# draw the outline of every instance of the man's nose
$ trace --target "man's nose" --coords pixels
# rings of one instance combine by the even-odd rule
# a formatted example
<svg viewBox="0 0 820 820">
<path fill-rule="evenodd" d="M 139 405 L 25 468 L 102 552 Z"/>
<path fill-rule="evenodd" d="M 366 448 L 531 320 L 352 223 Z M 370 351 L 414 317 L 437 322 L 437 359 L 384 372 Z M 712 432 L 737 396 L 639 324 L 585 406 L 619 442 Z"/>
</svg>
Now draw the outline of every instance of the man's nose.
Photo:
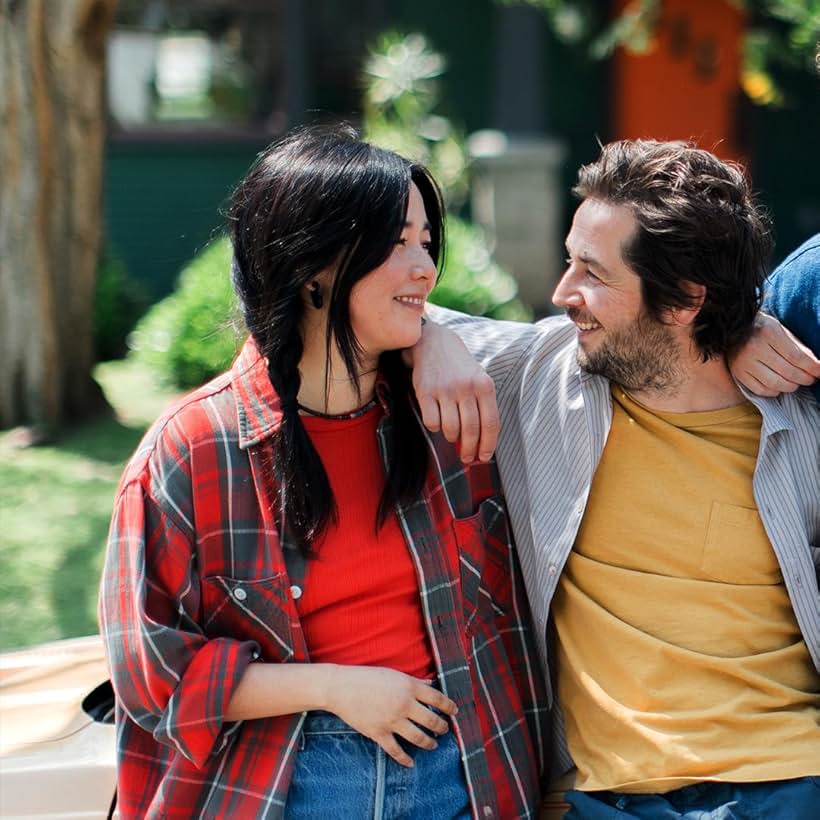
<svg viewBox="0 0 820 820">
<path fill-rule="evenodd" d="M 583 302 L 583 298 L 575 285 L 572 269 L 568 268 L 562 276 L 558 283 L 552 296 L 552 301 L 554 305 L 561 308 L 574 307 L 580 306 Z"/>
</svg>

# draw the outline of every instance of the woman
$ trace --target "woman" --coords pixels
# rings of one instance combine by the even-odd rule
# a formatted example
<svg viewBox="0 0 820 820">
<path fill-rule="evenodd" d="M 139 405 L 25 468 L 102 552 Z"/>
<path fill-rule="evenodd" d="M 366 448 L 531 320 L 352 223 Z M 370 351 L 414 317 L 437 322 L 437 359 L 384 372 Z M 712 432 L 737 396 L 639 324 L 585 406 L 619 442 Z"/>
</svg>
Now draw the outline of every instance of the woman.
<svg viewBox="0 0 820 820">
<path fill-rule="evenodd" d="M 307 129 L 288 136 L 264 152 L 235 193 L 228 220 L 234 251 L 233 278 L 251 336 L 231 370 L 186 398 L 151 429 L 124 473 L 116 502 L 101 594 L 101 622 L 118 703 L 119 809 L 123 817 L 201 818 L 528 817 L 537 815 L 545 703 L 528 629 L 528 615 L 493 464 L 463 465 L 443 437 L 428 435 L 420 424 L 399 351 L 419 339 L 425 300 L 434 284 L 443 241 L 443 213 L 439 191 L 426 169 L 359 141 L 345 129 Z"/>
</svg>

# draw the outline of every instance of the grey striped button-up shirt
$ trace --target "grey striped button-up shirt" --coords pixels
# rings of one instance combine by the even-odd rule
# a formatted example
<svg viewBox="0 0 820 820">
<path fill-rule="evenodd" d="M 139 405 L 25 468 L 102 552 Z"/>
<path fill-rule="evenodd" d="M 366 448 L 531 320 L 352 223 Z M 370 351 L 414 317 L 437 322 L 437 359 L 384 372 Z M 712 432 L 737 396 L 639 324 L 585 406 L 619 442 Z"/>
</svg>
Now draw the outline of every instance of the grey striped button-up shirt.
<svg viewBox="0 0 820 820">
<path fill-rule="evenodd" d="M 588 498 L 593 475 L 604 448 L 613 415 L 608 380 L 582 372 L 576 361 L 577 342 L 574 325 L 564 317 L 550 317 L 532 325 L 486 320 L 433 307 L 431 318 L 454 329 L 495 381 L 502 425 L 497 450 L 498 463 L 537 630 L 540 659 L 549 670 L 548 616 L 561 571 L 574 544 Z M 820 411 L 807 390 L 768 399 L 746 393 L 763 417 L 753 488 L 761 519 L 778 559 L 795 615 L 816 668 L 820 671 L 820 429 Z M 560 710 L 555 703 L 556 773 L 572 765 L 567 751 Z"/>
</svg>

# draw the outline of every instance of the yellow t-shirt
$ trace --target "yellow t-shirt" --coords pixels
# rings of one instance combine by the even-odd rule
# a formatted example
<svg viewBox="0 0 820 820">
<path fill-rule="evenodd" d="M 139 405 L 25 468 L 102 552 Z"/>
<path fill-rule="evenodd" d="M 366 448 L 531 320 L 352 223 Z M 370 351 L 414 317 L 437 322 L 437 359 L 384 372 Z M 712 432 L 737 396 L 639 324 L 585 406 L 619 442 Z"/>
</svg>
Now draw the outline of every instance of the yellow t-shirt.
<svg viewBox="0 0 820 820">
<path fill-rule="evenodd" d="M 820 683 L 794 615 L 775 555 L 758 514 L 751 487 L 762 420 L 751 403 L 716 411 L 684 414 L 651 412 L 613 385 L 613 423 L 592 487 L 584 519 L 556 592 L 553 609 L 558 638 L 558 688 L 566 722 L 568 747 L 579 769 L 575 787 L 584 790 L 612 789 L 627 792 L 663 792 L 702 780 L 747 782 L 820 775 Z"/>
</svg>

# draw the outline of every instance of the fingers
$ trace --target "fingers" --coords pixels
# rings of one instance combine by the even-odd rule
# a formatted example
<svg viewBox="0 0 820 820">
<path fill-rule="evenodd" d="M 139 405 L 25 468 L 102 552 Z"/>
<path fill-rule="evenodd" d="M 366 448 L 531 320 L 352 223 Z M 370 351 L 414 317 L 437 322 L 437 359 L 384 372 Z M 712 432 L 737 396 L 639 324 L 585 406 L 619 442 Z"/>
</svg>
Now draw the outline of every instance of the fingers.
<svg viewBox="0 0 820 820">
<path fill-rule="evenodd" d="M 455 716 L 458 712 L 458 708 L 455 702 L 442 693 L 442 692 L 428 684 L 414 693 L 416 700 L 423 704 L 433 707 L 450 716 Z"/>
<path fill-rule="evenodd" d="M 449 725 L 438 713 L 418 703 L 415 708 L 410 711 L 409 718 L 416 724 L 439 736 L 445 734 L 449 731 Z"/>
<path fill-rule="evenodd" d="M 488 375 L 476 388 L 476 392 L 480 421 L 480 439 L 478 445 L 478 457 L 480 461 L 486 462 L 490 460 L 495 450 L 500 428 L 500 423 L 494 383 Z"/>
<path fill-rule="evenodd" d="M 411 769 L 414 765 L 412 758 L 403 750 L 393 734 L 386 734 L 378 738 L 374 738 L 375 742 L 392 758 L 401 765 Z"/>
<path fill-rule="evenodd" d="M 441 430 L 446 440 L 451 443 L 455 443 L 459 440 L 460 430 L 460 409 L 458 401 L 448 400 L 439 400 L 439 410 L 441 421 Z"/>
<path fill-rule="evenodd" d="M 753 341 L 759 338 L 769 350 L 761 355 L 762 361 L 783 377 L 798 384 L 811 384 L 811 380 L 820 378 L 820 359 L 790 331 L 775 318 L 760 312 L 755 322 Z"/>
<path fill-rule="evenodd" d="M 419 401 L 423 421 L 426 427 L 433 432 L 440 430 L 448 442 L 459 444 L 461 460 L 466 464 L 476 460 L 489 461 L 495 451 L 500 425 L 494 385 L 490 377 L 482 373 L 452 397 L 441 395 L 436 399 L 427 393 Z"/>
<path fill-rule="evenodd" d="M 459 453 L 463 463 L 472 463 L 476 458 L 477 451 L 481 429 L 479 408 L 474 395 L 464 397 L 458 404 L 458 415 L 460 431 L 459 445 Z"/>
<path fill-rule="evenodd" d="M 820 363 L 810 350 L 792 337 L 792 339 L 786 339 L 787 344 L 780 347 L 771 346 L 772 356 L 763 363 L 772 368 L 779 375 L 790 382 L 800 385 L 811 385 L 816 378 L 820 377 Z"/>
<path fill-rule="evenodd" d="M 406 699 L 397 714 L 378 732 L 369 735 L 388 755 L 401 765 L 409 767 L 414 765 L 411 757 L 403 749 L 396 738 L 400 738 L 418 748 L 429 751 L 437 747 L 435 736 L 445 734 L 449 729 L 446 715 L 456 715 L 458 710 L 455 702 L 433 687 L 430 681 L 420 679 L 406 678 L 408 686 L 405 693 Z M 433 711 L 430 706 L 444 714 Z"/>
<path fill-rule="evenodd" d="M 753 334 L 746 344 L 731 357 L 729 362 L 732 373 L 739 382 L 758 395 L 773 396 L 786 392 L 791 392 L 802 386 L 811 385 L 820 372 L 820 364 L 814 354 L 775 319 L 761 313 L 756 320 Z"/>
<path fill-rule="evenodd" d="M 495 449 L 500 425 L 494 383 L 488 375 L 483 372 L 473 378 L 469 386 L 458 402 L 458 412 L 460 424 L 460 456 L 463 463 L 470 463 L 478 459 L 485 462 L 490 460 Z"/>
<path fill-rule="evenodd" d="M 757 395 L 762 396 L 778 396 L 782 391 L 775 388 L 768 388 L 764 382 L 756 378 L 750 371 L 745 371 L 741 374 L 736 374 L 740 382 L 748 389 Z M 797 389 L 794 385 L 792 389 Z"/>
<path fill-rule="evenodd" d="M 785 359 L 781 359 L 774 367 L 762 362 L 759 367 L 749 373 L 750 377 L 763 386 L 764 391 L 763 395 L 775 396 L 781 393 L 792 392 L 804 385 L 811 385 L 814 379 L 811 375 L 787 363 Z"/>
<path fill-rule="evenodd" d="M 429 394 L 420 394 L 418 400 L 419 406 L 424 426 L 433 433 L 437 432 L 441 429 L 441 417 L 439 407 L 439 402 Z"/>
<path fill-rule="evenodd" d="M 416 747 L 429 751 L 434 750 L 438 745 L 434 737 L 426 732 L 415 723 L 409 719 L 405 719 L 398 724 L 394 729 L 394 733 L 398 735 Z"/>
</svg>

